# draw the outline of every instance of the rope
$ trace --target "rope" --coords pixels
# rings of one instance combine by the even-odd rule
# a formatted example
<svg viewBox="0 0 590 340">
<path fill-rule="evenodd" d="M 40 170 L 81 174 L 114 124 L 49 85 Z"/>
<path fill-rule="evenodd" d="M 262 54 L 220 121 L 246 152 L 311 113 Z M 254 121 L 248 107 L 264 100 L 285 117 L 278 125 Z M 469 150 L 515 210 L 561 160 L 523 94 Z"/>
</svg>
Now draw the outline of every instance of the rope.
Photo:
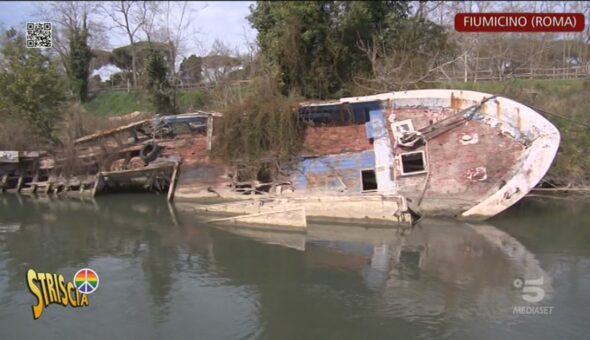
<svg viewBox="0 0 590 340">
<path fill-rule="evenodd" d="M 548 115 L 560 118 L 568 121 L 582 127 L 589 128 L 590 128 L 590 125 L 564 116 L 559 114 L 549 112 L 539 108 L 532 105 L 524 104 L 526 106 L 530 107 L 530 108 Z"/>
<path fill-rule="evenodd" d="M 487 102 L 497 97 L 494 95 L 484 99 L 477 104 L 468 107 L 431 125 L 425 127 L 417 131 L 406 133 L 400 139 L 400 145 L 412 148 L 420 141 L 423 141 L 425 145 L 427 141 L 433 139 L 457 127 L 465 121 L 473 119 L 478 110 Z"/>
<path fill-rule="evenodd" d="M 428 169 L 423 188 L 419 199 L 417 203 L 418 208 L 420 206 L 423 199 L 424 198 L 428 183 L 429 183 L 430 177 L 432 170 Z M 425 141 L 425 165 L 429 164 L 429 145 L 427 141 Z"/>
<path fill-rule="evenodd" d="M 551 116 L 563 119 L 564 120 L 568 121 L 577 125 L 586 128 L 590 128 L 590 124 L 587 124 L 562 115 L 544 110 L 531 104 L 528 104 L 524 103 L 519 100 L 512 97 L 510 97 L 506 95 L 502 95 L 502 97 L 510 99 L 530 108 L 534 110 L 545 114 Z M 506 84 L 502 92 L 504 93 L 507 88 L 507 84 Z"/>
</svg>

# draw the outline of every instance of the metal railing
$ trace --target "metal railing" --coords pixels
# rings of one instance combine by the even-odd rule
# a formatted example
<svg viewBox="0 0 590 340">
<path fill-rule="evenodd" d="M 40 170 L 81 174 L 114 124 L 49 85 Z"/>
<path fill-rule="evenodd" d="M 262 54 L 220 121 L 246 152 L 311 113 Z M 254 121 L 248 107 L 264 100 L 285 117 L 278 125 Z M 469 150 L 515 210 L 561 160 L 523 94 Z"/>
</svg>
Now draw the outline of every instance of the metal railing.
<svg viewBox="0 0 590 340">
<path fill-rule="evenodd" d="M 590 76 L 590 68 L 586 66 L 574 66 L 570 67 L 534 68 L 519 68 L 511 70 L 507 70 L 501 71 L 488 69 L 475 72 L 467 70 L 467 72 L 457 67 L 439 73 L 431 82 L 474 82 L 497 81 L 516 79 L 528 79 L 532 80 L 541 79 L 552 79 L 561 80 L 586 78 Z"/>
</svg>

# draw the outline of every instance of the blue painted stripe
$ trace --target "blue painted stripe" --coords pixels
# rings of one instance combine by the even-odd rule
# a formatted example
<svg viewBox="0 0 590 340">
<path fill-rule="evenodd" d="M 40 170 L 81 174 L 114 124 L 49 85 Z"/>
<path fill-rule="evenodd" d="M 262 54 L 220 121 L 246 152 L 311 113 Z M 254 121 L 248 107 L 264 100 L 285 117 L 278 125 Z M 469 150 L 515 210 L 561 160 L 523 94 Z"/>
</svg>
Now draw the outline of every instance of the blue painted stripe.
<svg viewBox="0 0 590 340">
<path fill-rule="evenodd" d="M 374 132 L 372 126 L 372 122 L 370 121 L 365 123 L 365 127 L 366 131 L 367 139 L 374 138 Z"/>
<path fill-rule="evenodd" d="M 373 137 L 374 139 L 387 137 L 387 131 L 385 125 L 385 121 L 383 113 L 381 109 L 377 109 L 379 110 L 371 110 L 370 113 L 370 121 L 373 133 Z"/>
<path fill-rule="evenodd" d="M 303 190 L 307 188 L 309 184 L 306 176 L 321 177 L 327 178 L 333 176 L 336 171 L 345 183 L 358 183 L 359 179 L 359 173 L 361 169 L 374 169 L 375 165 L 375 158 L 373 150 L 357 153 L 325 156 L 316 158 L 309 158 L 301 161 L 297 167 L 299 171 L 293 175 L 293 182 L 296 190 Z M 341 188 L 340 181 L 330 179 L 326 186 L 329 188 Z"/>
</svg>

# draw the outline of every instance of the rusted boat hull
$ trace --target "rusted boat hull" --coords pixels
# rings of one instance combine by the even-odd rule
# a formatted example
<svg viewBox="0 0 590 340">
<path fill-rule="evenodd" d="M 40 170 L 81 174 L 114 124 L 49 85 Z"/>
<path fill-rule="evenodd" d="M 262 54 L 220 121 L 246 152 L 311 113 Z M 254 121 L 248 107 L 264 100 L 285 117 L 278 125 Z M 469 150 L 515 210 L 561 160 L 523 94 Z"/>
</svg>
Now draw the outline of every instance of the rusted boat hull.
<svg viewBox="0 0 590 340">
<path fill-rule="evenodd" d="M 409 197 L 418 198 L 423 197 L 421 210 L 436 214 L 449 214 L 471 219 L 484 219 L 498 214 L 518 201 L 539 183 L 553 162 L 560 143 L 560 134 L 556 127 L 536 111 L 525 105 L 504 97 L 495 97 L 479 107 L 471 119 L 429 141 L 426 147 L 410 150 L 415 153 L 427 149 L 426 172 L 405 177 L 400 171 L 403 154 L 408 152 L 395 143 L 395 126 L 398 121 L 410 120 L 416 130 L 435 124 L 452 114 L 482 102 L 493 95 L 479 92 L 452 90 L 416 90 L 356 98 L 344 98 L 340 101 L 350 103 L 374 100 L 390 103 L 386 113 L 394 145 L 392 149 L 395 159 L 393 166 L 397 176 L 397 192 Z"/>
<path fill-rule="evenodd" d="M 510 99 L 479 92 L 455 90 L 417 90 L 360 97 L 343 98 L 337 101 L 301 105 L 300 117 L 307 124 L 300 158 L 293 164 L 287 185 L 275 186 L 265 192 L 258 192 L 254 186 L 249 195 L 235 190 L 226 175 L 228 169 L 222 165 L 197 162 L 183 171 L 177 196 L 187 198 L 213 196 L 248 199 L 258 203 L 261 193 L 268 205 L 283 210 L 294 204 L 304 205 L 308 215 L 313 217 L 354 218 L 399 223 L 411 216 L 412 209 L 427 215 L 443 215 L 475 220 L 489 218 L 503 211 L 518 201 L 539 183 L 548 170 L 556 154 L 560 140 L 560 133 L 551 123 L 533 109 Z M 410 145 L 405 137 L 414 132 L 422 139 L 420 143 Z M 390 208 L 382 197 L 395 197 L 402 203 Z M 332 201 L 317 207 L 312 204 L 319 196 Z M 237 205 L 226 205 L 225 211 L 229 212 Z M 375 196 L 382 200 L 373 207 Z M 234 213 L 253 213 L 239 210 Z"/>
</svg>

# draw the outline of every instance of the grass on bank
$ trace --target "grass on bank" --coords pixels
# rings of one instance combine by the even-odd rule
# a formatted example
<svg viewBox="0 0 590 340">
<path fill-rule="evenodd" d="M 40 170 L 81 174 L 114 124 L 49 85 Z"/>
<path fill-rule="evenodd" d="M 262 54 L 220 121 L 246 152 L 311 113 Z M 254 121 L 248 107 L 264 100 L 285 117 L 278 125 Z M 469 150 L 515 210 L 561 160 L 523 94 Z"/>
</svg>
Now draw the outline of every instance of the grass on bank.
<svg viewBox="0 0 590 340">
<path fill-rule="evenodd" d="M 134 91 L 130 92 L 120 91 L 106 91 L 100 93 L 95 96 L 88 102 L 84 106 L 85 112 L 89 115 L 97 118 L 118 116 L 130 113 L 135 111 L 148 112 L 153 112 L 154 108 L 144 93 Z M 202 109 L 205 105 L 205 96 L 203 92 L 199 91 L 178 91 L 178 103 L 180 112 L 187 112 L 193 110 Z"/>
</svg>

